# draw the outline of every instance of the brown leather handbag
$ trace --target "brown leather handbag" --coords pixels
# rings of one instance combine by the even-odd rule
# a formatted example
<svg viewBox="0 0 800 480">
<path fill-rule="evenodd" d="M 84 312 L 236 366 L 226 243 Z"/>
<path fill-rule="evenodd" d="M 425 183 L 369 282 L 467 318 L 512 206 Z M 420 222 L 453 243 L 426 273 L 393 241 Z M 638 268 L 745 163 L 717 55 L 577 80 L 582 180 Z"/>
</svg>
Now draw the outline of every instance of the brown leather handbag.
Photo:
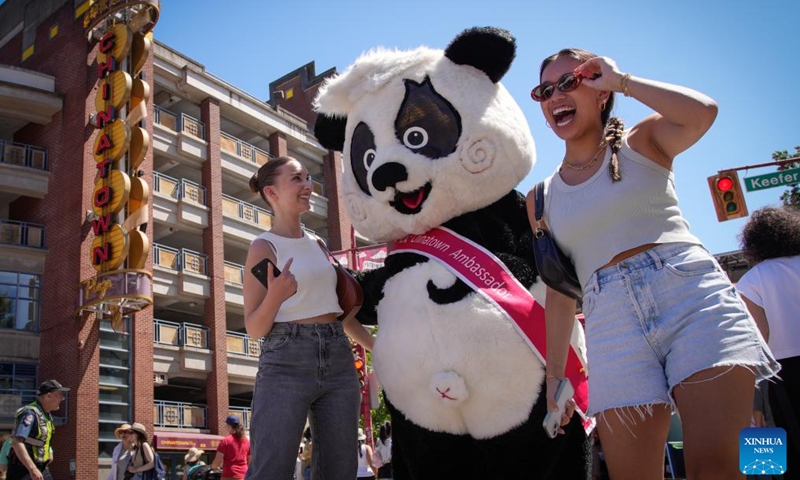
<svg viewBox="0 0 800 480">
<path fill-rule="evenodd" d="M 331 253 L 323 241 L 318 238 L 317 240 L 320 246 L 330 259 L 336 272 L 337 280 L 336 291 L 340 307 L 344 313 L 338 317 L 340 321 L 350 316 L 354 316 L 360 309 L 363 303 L 363 291 L 359 283 L 350 273 L 346 268 L 342 266 L 339 262 Z"/>
</svg>

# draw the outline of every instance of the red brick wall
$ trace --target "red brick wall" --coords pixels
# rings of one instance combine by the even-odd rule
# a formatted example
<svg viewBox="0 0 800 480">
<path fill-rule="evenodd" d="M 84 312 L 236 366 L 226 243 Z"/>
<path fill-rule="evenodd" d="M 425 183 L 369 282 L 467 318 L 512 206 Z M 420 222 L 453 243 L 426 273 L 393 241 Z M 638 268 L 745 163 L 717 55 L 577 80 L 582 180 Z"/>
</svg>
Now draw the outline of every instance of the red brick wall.
<svg viewBox="0 0 800 480">
<path fill-rule="evenodd" d="M 285 133 L 279 132 L 275 132 L 269 136 L 270 153 L 276 157 L 280 157 L 288 155 L 288 147 Z"/>
<path fill-rule="evenodd" d="M 99 371 L 98 327 L 93 315 L 83 318 L 75 318 L 77 285 L 94 274 L 90 261 L 91 227 L 85 220 L 85 211 L 90 208 L 96 170 L 91 153 L 94 129 L 87 125 L 88 112 L 93 109 L 95 80 L 94 54 L 89 54 L 90 46 L 84 38 L 81 26 L 72 19 L 72 3 L 67 4 L 37 28 L 34 55 L 20 65 L 21 53 L 19 39 L 15 39 L 3 48 L 2 59 L 11 59 L 8 63 L 55 76 L 56 93 L 64 99 L 64 107 L 46 127 L 31 123 L 16 133 L 14 140 L 47 148 L 50 174 L 48 193 L 43 200 L 23 198 L 12 203 L 9 214 L 14 218 L 46 225 L 46 246 L 48 250 L 41 290 L 41 311 L 39 379 L 55 378 L 72 389 L 69 394 L 69 415 L 67 424 L 58 428 L 53 443 L 56 458 L 50 470 L 55 478 L 69 478 L 69 459 L 76 459 L 77 470 L 75 478 L 97 478 L 98 405 L 99 401 L 98 381 Z M 49 38 L 50 26 L 58 23 L 58 34 L 53 40 Z"/>
<path fill-rule="evenodd" d="M 96 171 L 92 151 L 96 130 L 88 124 L 88 116 L 94 112 L 94 102 L 97 85 L 96 44 L 87 43 L 80 21 L 75 21 L 72 1 L 38 26 L 33 56 L 21 63 L 21 33 L 0 50 L 0 62 L 55 76 L 55 92 L 63 98 L 63 108 L 46 127 L 30 123 L 16 133 L 14 140 L 47 148 L 50 176 L 47 194 L 44 199 L 21 198 L 10 205 L 10 216 L 16 219 L 46 225 L 45 241 L 48 250 L 41 290 L 41 311 L 39 379 L 55 378 L 70 389 L 68 423 L 57 428 L 53 443 L 55 461 L 50 467 L 54 478 L 92 479 L 98 477 L 99 365 L 99 323 L 94 314 L 75 317 L 77 285 L 95 274 L 90 258 L 93 235 L 90 223 L 85 221 L 85 212 L 91 209 Z M 144 424 L 152 432 L 153 418 L 153 309 L 149 308 L 136 315 L 132 325 L 132 407 L 134 419 Z M 146 172 L 145 180 L 152 186 L 152 145 L 140 167 Z M 152 57 L 143 69 L 152 89 L 153 67 Z M 75 459 L 77 469 L 73 478 L 69 474 L 70 459 Z M 50 40 L 49 33 L 53 24 L 58 24 L 58 35 Z M 152 219 L 147 232 L 152 246 Z M 152 253 L 145 268 L 152 271 Z M 152 138 L 152 124 L 148 121 L 148 132 Z M 152 119 L 153 109 L 151 104 L 149 114 Z"/>
<path fill-rule="evenodd" d="M 209 203 L 208 226 L 203 233 L 204 254 L 208 257 L 208 274 L 210 278 L 210 296 L 205 302 L 204 323 L 210 329 L 211 345 L 213 352 L 213 367 L 207 378 L 208 425 L 213 434 L 225 434 L 225 422 L 229 405 L 227 365 L 227 332 L 225 302 L 223 219 L 222 206 L 222 178 L 221 155 L 219 140 L 220 134 L 220 109 L 218 100 L 209 98 L 201 102 L 201 119 L 204 123 L 208 145 L 207 158 L 202 167 L 202 182 L 206 190 Z"/>
</svg>

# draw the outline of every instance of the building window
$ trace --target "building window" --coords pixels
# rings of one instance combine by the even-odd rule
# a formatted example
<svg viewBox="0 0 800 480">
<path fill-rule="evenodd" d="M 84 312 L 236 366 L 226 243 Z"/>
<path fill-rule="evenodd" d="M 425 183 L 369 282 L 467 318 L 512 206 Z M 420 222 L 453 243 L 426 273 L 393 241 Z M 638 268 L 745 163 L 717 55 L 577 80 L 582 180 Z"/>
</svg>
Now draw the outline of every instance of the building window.
<svg viewBox="0 0 800 480">
<path fill-rule="evenodd" d="M 40 275 L 7 271 L 0 271 L 0 328 L 32 331 L 36 332 L 39 328 L 40 306 Z"/>
<path fill-rule="evenodd" d="M 7 424 L 12 425 L 14 421 L 16 410 L 26 404 L 30 403 L 36 399 L 37 387 L 37 364 L 15 363 L 8 363 L 0 362 L 0 424 Z"/>
<path fill-rule="evenodd" d="M 114 447 L 121 441 L 114 436 L 114 430 L 123 423 L 130 423 L 131 411 L 130 407 L 131 399 L 131 391 L 130 386 L 131 378 L 130 325 L 130 317 L 123 317 L 123 332 L 114 331 L 109 320 L 100 320 L 100 361 L 99 384 L 99 459 L 111 459 Z"/>
</svg>

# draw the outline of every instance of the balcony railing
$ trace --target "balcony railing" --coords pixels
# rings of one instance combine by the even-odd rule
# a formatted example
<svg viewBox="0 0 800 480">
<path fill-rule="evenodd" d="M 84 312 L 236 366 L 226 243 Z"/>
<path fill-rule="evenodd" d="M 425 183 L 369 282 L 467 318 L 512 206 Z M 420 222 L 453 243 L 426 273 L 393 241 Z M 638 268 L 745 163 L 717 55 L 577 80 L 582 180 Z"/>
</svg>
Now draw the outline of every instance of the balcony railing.
<svg viewBox="0 0 800 480">
<path fill-rule="evenodd" d="M 5 423 L 13 423 L 15 418 L 15 413 L 18 408 L 26 405 L 36 400 L 38 391 L 34 390 L 6 389 L 0 389 L 0 405 L 4 406 L 0 411 L 0 419 Z M 56 425 L 61 425 L 65 424 L 68 417 L 69 405 L 69 395 L 67 392 L 65 400 L 57 411 L 53 412 L 53 418 Z"/>
<path fill-rule="evenodd" d="M 173 402 L 156 400 L 154 403 L 154 425 L 161 427 L 184 428 L 207 428 L 207 405 L 179 402 Z"/>
<path fill-rule="evenodd" d="M 312 191 L 318 195 L 325 197 L 326 196 L 325 191 L 325 186 L 323 182 L 315 177 L 311 176 L 310 175 L 310 179 L 312 183 Z"/>
<path fill-rule="evenodd" d="M 245 430 L 249 430 L 252 414 L 252 408 L 244 407 L 229 407 L 229 415 L 235 415 L 239 417 Z"/>
<path fill-rule="evenodd" d="M 0 243 L 5 244 L 17 245 L 36 248 L 45 248 L 45 226 L 31 223 L 0 219 Z"/>
<path fill-rule="evenodd" d="M 157 344 L 179 346 L 185 346 L 197 348 L 208 349 L 209 328 L 203 326 L 185 322 L 181 323 L 171 322 L 164 320 L 154 319 L 154 342 Z"/>
<path fill-rule="evenodd" d="M 201 121 L 183 113 L 177 114 L 168 110 L 155 106 L 154 110 L 155 114 L 155 123 L 165 127 L 173 131 L 187 133 L 201 139 L 205 139 L 204 123 Z"/>
<path fill-rule="evenodd" d="M 245 221 L 259 226 L 265 229 L 271 228 L 272 222 L 272 215 L 266 210 L 251 204 L 242 201 L 230 196 L 222 194 L 222 200 L 223 214 L 227 214 Z"/>
<path fill-rule="evenodd" d="M 224 132 L 220 132 L 220 146 L 221 150 L 238 156 L 257 165 L 261 166 L 272 158 L 274 158 L 270 153 L 258 148 Z"/>
<path fill-rule="evenodd" d="M 42 148 L 20 143 L 16 143 L 0 140 L 0 163 L 10 164 L 14 165 L 43 170 L 47 170 L 47 150 Z"/>
<path fill-rule="evenodd" d="M 199 185 L 186 179 L 177 179 L 158 172 L 154 172 L 154 185 L 155 191 L 179 200 L 182 199 L 187 199 L 199 204 L 205 205 L 205 187 Z"/>
<path fill-rule="evenodd" d="M 252 357 L 257 357 L 260 355 L 262 339 L 256 340 L 252 339 L 249 335 L 233 331 L 227 331 L 227 352 Z"/>
<path fill-rule="evenodd" d="M 154 244 L 154 264 L 166 268 L 177 271 L 188 271 L 202 275 L 206 275 L 207 269 L 207 256 L 184 248 L 178 249 L 157 244 Z"/>
<path fill-rule="evenodd" d="M 244 266 L 230 262 L 226 261 L 224 267 L 224 277 L 226 283 L 238 286 L 242 286 L 244 277 Z"/>
</svg>

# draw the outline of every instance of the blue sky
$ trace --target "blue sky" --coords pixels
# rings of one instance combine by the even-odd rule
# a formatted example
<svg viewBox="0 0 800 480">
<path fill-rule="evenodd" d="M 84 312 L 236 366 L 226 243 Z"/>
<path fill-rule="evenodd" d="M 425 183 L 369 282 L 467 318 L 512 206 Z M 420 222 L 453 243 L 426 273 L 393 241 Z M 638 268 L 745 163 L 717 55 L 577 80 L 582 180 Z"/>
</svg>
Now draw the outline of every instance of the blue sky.
<svg viewBox="0 0 800 480">
<path fill-rule="evenodd" d="M 209 72 L 259 98 L 268 99 L 268 83 L 313 60 L 318 73 L 335 66 L 341 72 L 363 52 L 379 45 L 404 49 L 424 45 L 443 49 L 459 31 L 474 26 L 495 26 L 507 29 L 517 38 L 517 58 L 502 82 L 522 107 L 537 145 L 538 160 L 531 174 L 517 188 L 524 193 L 537 182 L 553 172 L 563 156 L 563 143 L 546 127 L 539 106 L 530 100 L 529 92 L 537 82 L 540 59 L 565 47 L 581 47 L 615 59 L 622 70 L 638 76 L 685 85 L 713 97 L 721 107 L 715 124 L 700 142 L 676 158 L 675 171 L 680 205 L 693 230 L 714 254 L 738 249 L 738 235 L 747 219 L 717 223 L 706 178 L 720 170 L 769 162 L 774 150 L 793 150 L 800 142 L 800 67 L 797 61 L 800 39 L 796 30 L 800 7 L 797 0 L 750 2 L 711 0 L 636 1 L 620 0 L 611 2 L 574 0 L 561 2 L 530 0 L 441 0 L 390 2 L 378 0 L 279 2 L 259 0 L 164 0 L 155 38 L 204 65 Z M 633 99 L 620 97 L 614 113 L 631 126 L 651 112 Z M 745 194 L 749 210 L 780 202 L 781 187 Z M 772 172 L 775 168 L 759 168 L 739 173 L 744 177 Z"/>
</svg>

